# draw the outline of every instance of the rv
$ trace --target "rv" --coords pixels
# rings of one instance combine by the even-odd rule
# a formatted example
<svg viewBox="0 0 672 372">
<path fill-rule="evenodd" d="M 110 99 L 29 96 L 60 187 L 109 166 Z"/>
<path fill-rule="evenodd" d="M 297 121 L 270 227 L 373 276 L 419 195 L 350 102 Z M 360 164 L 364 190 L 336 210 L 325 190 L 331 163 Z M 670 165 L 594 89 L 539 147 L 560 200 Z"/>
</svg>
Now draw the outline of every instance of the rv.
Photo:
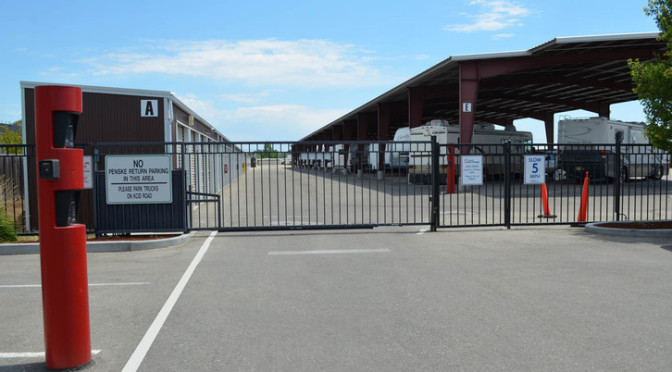
<svg viewBox="0 0 672 372">
<path fill-rule="evenodd" d="M 409 158 L 410 144 L 410 128 L 406 126 L 397 130 L 392 141 L 385 143 L 384 160 L 384 171 L 398 172 L 403 173 L 407 172 Z M 378 143 L 374 143 L 370 145 L 369 158 L 369 163 L 373 171 L 379 171 L 378 167 L 379 163 L 378 159 L 380 151 L 380 147 Z"/>
<path fill-rule="evenodd" d="M 585 119 L 562 120 L 558 122 L 558 165 L 565 176 L 578 182 L 584 179 L 586 171 L 592 179 L 612 179 L 620 174 L 621 181 L 626 181 L 631 178 L 645 178 L 660 179 L 669 172 L 669 155 L 663 151 L 646 146 L 650 144 L 645 135 L 643 123 L 625 122 L 612 120 L 602 117 Z M 615 147 L 618 138 L 624 146 L 621 146 L 620 173 L 616 164 Z"/>
<path fill-rule="evenodd" d="M 416 183 L 427 184 L 431 182 L 431 150 L 429 142 L 432 136 L 436 136 L 439 145 L 459 144 L 459 125 L 450 125 L 446 120 L 432 120 L 425 125 L 410 129 L 410 152 L 408 170 L 409 183 Z M 496 130 L 493 124 L 475 124 L 472 139 L 472 143 L 476 145 L 470 154 L 482 154 L 484 158 L 484 171 L 486 177 L 495 178 L 503 175 L 505 167 L 501 144 L 510 141 L 515 145 L 532 145 L 532 133 L 524 131 L 517 131 L 512 125 L 503 130 Z M 515 157 L 511 167 L 511 172 L 515 174 L 522 174 L 523 168 L 522 155 L 525 146 L 513 146 L 512 151 Z M 439 166 L 441 175 L 440 182 L 445 184 L 447 169 L 447 146 L 440 146 Z M 459 168 L 456 168 L 456 175 L 459 175 Z M 455 147 L 457 153 L 460 147 Z"/>
</svg>

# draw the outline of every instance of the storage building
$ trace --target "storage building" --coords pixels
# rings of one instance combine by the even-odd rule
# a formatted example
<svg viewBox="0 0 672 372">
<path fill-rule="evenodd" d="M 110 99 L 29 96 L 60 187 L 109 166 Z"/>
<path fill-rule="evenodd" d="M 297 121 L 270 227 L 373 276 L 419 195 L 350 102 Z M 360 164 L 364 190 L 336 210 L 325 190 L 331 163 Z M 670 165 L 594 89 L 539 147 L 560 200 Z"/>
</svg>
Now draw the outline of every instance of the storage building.
<svg viewBox="0 0 672 372">
<path fill-rule="evenodd" d="M 66 84 L 81 87 L 83 109 L 78 122 L 75 137 L 76 146 L 84 148 L 85 155 L 93 156 L 94 171 L 104 169 L 104 156 L 108 154 L 137 153 L 172 153 L 173 169 L 185 169 L 187 179 L 186 184 L 187 190 L 215 193 L 242 172 L 246 158 L 226 137 L 169 91 L 145 90 Z M 35 111 L 34 88 L 40 85 L 67 85 L 21 81 L 20 85 L 23 110 L 23 138 L 25 144 L 35 144 Z M 35 231 L 37 224 L 36 168 L 34 157 L 30 154 L 24 166 L 24 185 L 29 185 L 24 192 L 27 231 Z M 90 211 L 93 199 L 91 190 L 83 190 L 79 218 L 90 227 L 93 222 L 93 217 Z M 207 152 L 218 156 L 199 156 Z M 223 176 L 225 168 L 228 175 Z M 135 143 L 139 146 L 128 146 Z"/>
</svg>

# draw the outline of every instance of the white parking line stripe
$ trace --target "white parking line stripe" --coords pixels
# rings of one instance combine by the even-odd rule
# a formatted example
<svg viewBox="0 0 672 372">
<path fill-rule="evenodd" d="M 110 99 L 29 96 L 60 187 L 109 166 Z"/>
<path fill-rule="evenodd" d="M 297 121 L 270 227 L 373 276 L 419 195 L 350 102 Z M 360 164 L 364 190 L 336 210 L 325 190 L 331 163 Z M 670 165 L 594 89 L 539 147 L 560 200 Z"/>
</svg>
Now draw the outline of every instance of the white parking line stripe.
<svg viewBox="0 0 672 372">
<path fill-rule="evenodd" d="M 149 282 L 131 282 L 127 283 L 89 283 L 89 286 L 128 286 L 143 285 L 147 285 L 152 284 Z M 0 285 L 0 289 L 5 288 L 40 288 L 42 284 L 30 284 L 26 285 Z"/>
<path fill-rule="evenodd" d="M 180 280 L 160 311 L 122 370 L 122 372 L 136 372 L 161 329 L 172 309 L 176 303 L 193 273 L 207 251 L 212 241 L 217 233 L 217 231 L 213 231 L 206 240 L 199 250 Z"/>
<path fill-rule="evenodd" d="M 300 251 L 282 251 L 268 252 L 268 255 L 315 255 L 338 254 L 347 254 L 370 253 L 386 253 L 391 251 L 388 249 L 384 248 L 382 249 L 364 249 L 342 250 L 322 250 Z"/>
<path fill-rule="evenodd" d="M 8 352 L 6 353 L 0 352 L 0 359 L 17 359 L 40 358 L 45 358 L 45 352 Z M 102 351 L 100 350 L 92 350 L 92 355 L 97 355 Z"/>
</svg>

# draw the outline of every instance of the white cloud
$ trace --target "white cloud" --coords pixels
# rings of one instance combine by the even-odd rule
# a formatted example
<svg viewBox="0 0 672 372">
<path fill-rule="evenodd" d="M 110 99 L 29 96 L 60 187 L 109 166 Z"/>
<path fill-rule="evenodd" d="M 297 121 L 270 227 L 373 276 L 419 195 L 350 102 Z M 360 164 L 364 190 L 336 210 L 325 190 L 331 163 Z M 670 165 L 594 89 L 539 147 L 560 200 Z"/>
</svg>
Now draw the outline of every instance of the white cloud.
<svg viewBox="0 0 672 372">
<path fill-rule="evenodd" d="M 500 33 L 502 34 L 497 34 L 493 36 L 494 41 L 495 40 L 499 40 L 500 39 L 513 37 L 516 35 L 512 33 Z"/>
<path fill-rule="evenodd" d="M 204 101 L 192 94 L 184 96 L 179 96 L 179 99 L 215 127 L 232 141 L 259 141 L 263 140 L 284 141 L 292 141 L 297 140 L 305 136 L 347 113 L 347 109 L 317 109 L 302 105 L 290 104 L 262 105 L 232 109 L 219 109 L 215 101 Z"/>
<path fill-rule="evenodd" d="M 144 46 L 144 52 L 136 53 L 127 51 L 111 53 L 88 59 L 82 62 L 90 65 L 97 75 L 162 73 L 166 74 L 208 78 L 217 80 L 242 82 L 252 85 L 275 85 L 309 87 L 342 86 L 368 86 L 384 83 L 380 73 L 371 63 L 375 58 L 370 51 L 361 50 L 350 44 L 340 44 L 323 40 L 307 40 L 285 41 L 273 39 L 260 40 L 234 41 L 219 40 L 199 41 L 156 41 Z"/>
<path fill-rule="evenodd" d="M 448 25 L 444 28 L 448 31 L 463 32 L 492 31 L 496 31 L 516 26 L 522 26 L 521 19 L 530 15 L 531 11 L 522 5 L 508 0 L 474 0 L 469 5 L 479 5 L 481 9 L 479 13 L 473 14 L 463 14 L 474 21 L 470 23 Z"/>
<path fill-rule="evenodd" d="M 269 90 L 257 93 L 239 93 L 221 94 L 220 97 L 225 100 L 232 101 L 237 103 L 248 104 L 257 104 L 262 101 L 272 96 L 272 94 Z"/>
<path fill-rule="evenodd" d="M 328 109 L 317 109 L 301 105 L 285 104 L 283 105 L 272 105 L 241 108 L 223 112 L 222 119 L 223 123 L 217 128 L 224 133 L 229 133 L 237 139 L 244 140 L 276 140 L 293 141 L 302 138 L 348 112 L 348 110 Z"/>
</svg>

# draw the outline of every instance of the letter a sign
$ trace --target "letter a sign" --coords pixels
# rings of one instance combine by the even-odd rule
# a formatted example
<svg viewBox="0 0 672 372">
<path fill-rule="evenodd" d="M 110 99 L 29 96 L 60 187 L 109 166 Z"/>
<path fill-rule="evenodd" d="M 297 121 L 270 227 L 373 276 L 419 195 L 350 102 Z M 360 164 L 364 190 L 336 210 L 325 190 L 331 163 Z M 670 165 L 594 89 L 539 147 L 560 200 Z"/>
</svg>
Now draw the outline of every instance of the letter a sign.
<svg viewBox="0 0 672 372">
<path fill-rule="evenodd" d="M 141 100 L 141 117 L 158 117 L 158 100 Z"/>
</svg>

